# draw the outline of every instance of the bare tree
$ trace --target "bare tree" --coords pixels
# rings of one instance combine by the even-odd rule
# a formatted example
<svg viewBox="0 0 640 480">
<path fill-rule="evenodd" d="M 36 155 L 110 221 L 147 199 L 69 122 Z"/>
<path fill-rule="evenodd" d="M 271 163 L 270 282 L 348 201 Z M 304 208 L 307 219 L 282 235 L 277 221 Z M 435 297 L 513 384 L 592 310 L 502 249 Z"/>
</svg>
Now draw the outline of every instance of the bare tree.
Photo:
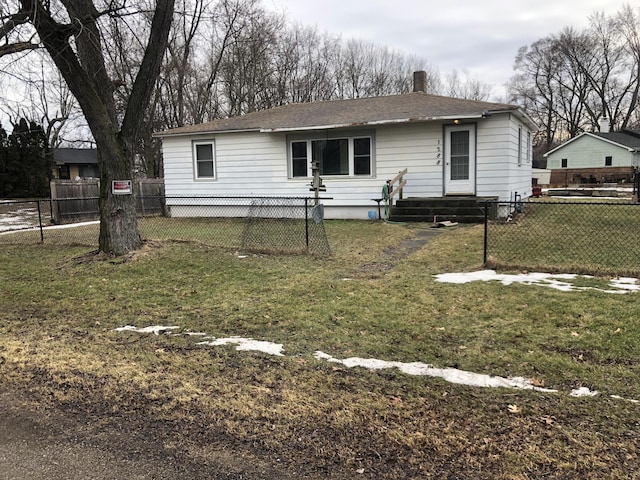
<svg viewBox="0 0 640 480">
<path fill-rule="evenodd" d="M 129 180 L 133 178 L 135 151 L 141 132 L 139 120 L 149 103 L 155 80 L 159 73 L 173 16 L 174 0 L 157 0 L 142 60 L 136 71 L 135 79 L 122 114 L 118 115 L 116 104 L 116 92 L 118 85 L 109 75 L 104 47 L 108 22 L 123 22 L 126 17 L 135 13 L 125 3 L 113 1 L 98 6 L 89 0 L 65 0 L 55 1 L 33 0 L 20 0 L 11 5 L 0 26 L 0 37 L 5 39 L 4 55 L 39 48 L 46 50 L 81 107 L 97 146 L 101 176 L 100 201 L 100 226 L 99 249 L 104 252 L 120 255 L 139 247 L 141 242 L 137 227 L 134 195 L 114 195 L 111 188 L 113 180 Z"/>
<path fill-rule="evenodd" d="M 511 78 L 509 90 L 513 100 L 524 104 L 543 128 L 538 141 L 547 151 L 565 138 L 575 136 L 586 130 L 598 129 L 599 119 L 604 116 L 608 119 L 613 130 L 624 129 L 638 121 L 638 107 L 640 88 L 640 43 L 639 39 L 640 23 L 639 11 L 627 5 L 614 15 L 608 16 L 603 13 L 596 13 L 590 16 L 590 26 L 582 31 L 567 27 L 557 34 L 546 37 L 519 51 L 515 63 L 516 74 Z"/>
<path fill-rule="evenodd" d="M 445 85 L 444 89 L 445 95 L 458 98 L 481 101 L 486 101 L 491 97 L 492 91 L 492 86 L 475 77 L 472 77 L 467 70 L 463 70 L 461 74 L 458 70 L 454 70 L 445 76 Z"/>
<path fill-rule="evenodd" d="M 627 128 L 633 126 L 640 127 L 640 17 L 640 6 L 634 10 L 628 3 L 618 13 L 614 20 L 614 26 L 625 39 L 624 47 L 628 55 L 627 64 L 634 86 L 630 93 L 628 108 L 626 114 L 621 123 L 621 128 Z"/>
</svg>

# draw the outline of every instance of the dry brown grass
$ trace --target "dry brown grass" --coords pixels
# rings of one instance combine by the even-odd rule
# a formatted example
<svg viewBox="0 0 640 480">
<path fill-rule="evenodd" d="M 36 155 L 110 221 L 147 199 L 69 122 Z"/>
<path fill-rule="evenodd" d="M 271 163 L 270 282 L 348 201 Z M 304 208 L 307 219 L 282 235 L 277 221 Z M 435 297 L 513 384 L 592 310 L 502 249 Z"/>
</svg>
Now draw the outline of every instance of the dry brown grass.
<svg viewBox="0 0 640 480">
<path fill-rule="evenodd" d="M 433 282 L 432 274 L 480 268 L 482 228 L 470 227 L 444 232 L 416 252 L 403 254 L 402 241 L 416 234 L 413 226 L 338 221 L 327 228 L 334 255 L 328 259 L 299 256 L 252 255 L 241 260 L 235 252 L 187 243 L 155 243 L 122 263 L 89 257 L 85 248 L 61 250 L 51 247 L 11 247 L 0 253 L 3 307 L 0 317 L 0 377 L 4 383 L 28 388 L 38 402 L 75 412 L 99 429 L 120 417 L 178 433 L 185 453 L 193 462 L 206 459 L 214 452 L 232 452 L 235 460 L 257 458 L 284 473 L 311 478 L 632 478 L 639 469 L 638 404 L 609 398 L 609 393 L 640 399 L 636 381 L 640 357 L 639 308 L 634 294 L 620 296 L 542 291 L 533 287 L 486 284 L 449 285 Z M 340 358 L 354 356 L 403 361 L 419 361 L 484 373 L 532 377 L 561 392 L 546 394 L 499 389 L 484 390 L 449 384 L 439 379 L 407 376 L 395 370 L 372 372 L 317 360 L 311 354 L 318 349 Z M 115 326 L 174 325 L 219 336 L 238 335 L 285 343 L 284 357 L 197 345 L 194 337 L 114 332 Z M 602 391 L 598 398 L 574 399 L 566 393 L 579 385 Z"/>
</svg>

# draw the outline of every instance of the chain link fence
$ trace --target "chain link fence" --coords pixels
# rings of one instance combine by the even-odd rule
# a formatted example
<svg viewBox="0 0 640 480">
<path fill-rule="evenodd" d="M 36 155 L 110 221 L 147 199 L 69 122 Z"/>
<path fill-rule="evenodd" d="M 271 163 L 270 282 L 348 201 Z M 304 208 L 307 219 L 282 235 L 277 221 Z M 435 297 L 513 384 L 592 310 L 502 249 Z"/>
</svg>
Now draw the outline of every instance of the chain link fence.
<svg viewBox="0 0 640 480">
<path fill-rule="evenodd" d="M 490 202 L 486 203 L 484 253 L 484 264 L 490 268 L 603 275 L 634 276 L 640 275 L 640 204 L 618 201 L 550 201 L 546 199 L 532 199 L 524 202 Z M 493 220 L 490 212 L 497 212 L 497 219 Z"/>
<path fill-rule="evenodd" d="M 311 198 L 267 197 L 177 197 L 155 196 L 137 198 L 138 227 L 142 238 L 148 240 L 194 241 L 213 246 L 238 249 L 246 251 L 272 253 L 308 253 L 327 256 L 330 252 L 323 221 L 322 206 L 314 207 Z M 19 244 L 40 243 L 97 247 L 99 232 L 98 198 L 3 201 L 0 205 L 0 244 Z"/>
</svg>

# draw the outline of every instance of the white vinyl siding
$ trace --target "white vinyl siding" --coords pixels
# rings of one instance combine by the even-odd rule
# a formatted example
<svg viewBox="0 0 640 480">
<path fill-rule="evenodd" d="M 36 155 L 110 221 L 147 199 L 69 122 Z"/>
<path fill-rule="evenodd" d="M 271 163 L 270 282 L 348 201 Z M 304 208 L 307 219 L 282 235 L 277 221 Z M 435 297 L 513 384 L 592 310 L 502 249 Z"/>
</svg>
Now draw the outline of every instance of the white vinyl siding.
<svg viewBox="0 0 640 480">
<path fill-rule="evenodd" d="M 635 166 L 633 153 L 626 148 L 587 134 L 583 134 L 572 141 L 559 148 L 547 156 L 547 169 L 557 169 L 562 168 L 562 159 L 567 159 L 567 168 L 600 168 L 604 166 L 604 159 L 608 156 L 612 157 L 611 167 L 624 167 Z"/>
<path fill-rule="evenodd" d="M 523 198 L 531 196 L 532 174 L 531 162 L 518 163 L 518 158 L 522 159 L 522 133 L 530 131 L 512 115 L 506 114 L 494 117 L 492 122 L 479 122 L 477 137 L 478 146 L 477 191 L 477 196 L 497 196 L 502 200 L 512 200 L 515 192 Z"/>
<path fill-rule="evenodd" d="M 169 137 L 163 137 L 163 147 L 166 196 L 285 196 L 310 197 L 311 151 L 307 155 L 307 176 L 292 177 L 291 141 L 309 142 L 312 138 L 308 131 L 294 134 L 259 132 L 255 131 Z M 371 138 L 371 173 L 357 176 L 356 171 L 359 157 L 366 164 L 366 149 L 354 149 L 350 160 L 354 175 L 322 175 L 326 190 L 321 196 L 332 199 L 323 200 L 328 218 L 367 218 L 367 210 L 376 210 L 374 199 L 381 198 L 383 185 L 404 169 L 408 169 L 403 197 L 439 197 L 443 195 L 444 165 L 444 128 L 450 123 L 432 121 L 428 122 L 413 122 L 331 132 L 330 136 L 336 138 Z M 517 163 L 518 128 L 522 127 L 524 133 L 529 130 L 506 112 L 468 123 L 475 126 L 476 164 L 476 195 L 481 196 L 498 196 L 503 200 L 509 200 L 514 190 L 525 196 L 531 189 L 531 162 Z M 194 177 L 193 142 L 214 143 L 215 167 L 215 181 L 199 181 Z M 316 139 L 326 137 L 327 132 L 318 132 Z M 341 207 L 340 213 L 333 215 L 334 207 Z"/>
</svg>

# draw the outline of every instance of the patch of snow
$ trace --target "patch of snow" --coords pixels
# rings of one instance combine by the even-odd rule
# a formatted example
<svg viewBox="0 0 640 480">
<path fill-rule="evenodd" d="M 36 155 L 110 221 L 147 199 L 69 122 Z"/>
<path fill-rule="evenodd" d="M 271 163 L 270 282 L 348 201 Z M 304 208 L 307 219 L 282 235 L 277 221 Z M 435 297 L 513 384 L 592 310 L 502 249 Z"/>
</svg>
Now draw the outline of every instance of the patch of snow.
<svg viewBox="0 0 640 480">
<path fill-rule="evenodd" d="M 115 331 L 131 331 L 139 333 L 152 333 L 158 335 L 166 331 L 181 328 L 177 326 L 151 326 L 139 328 L 131 325 L 125 325 L 127 326 L 115 328 Z"/>
<path fill-rule="evenodd" d="M 219 346 L 229 344 L 237 344 L 236 350 L 241 351 L 258 351 L 272 355 L 278 356 L 282 356 L 283 344 L 277 344 L 272 342 L 255 340 L 250 338 L 234 337 L 229 337 L 227 338 L 217 338 L 210 340 L 199 342 L 196 344 L 198 345 Z"/>
<path fill-rule="evenodd" d="M 437 377 L 451 383 L 475 387 L 488 388 L 506 388 L 528 390 L 540 392 L 557 393 L 559 390 L 538 386 L 529 379 L 522 377 L 503 377 L 477 373 L 451 368 L 439 368 L 432 365 L 420 362 L 405 362 L 388 361 L 372 358 L 360 358 L 354 357 L 343 359 L 337 359 L 321 351 L 317 351 L 312 355 L 317 359 L 343 365 L 347 368 L 361 367 L 373 370 L 396 368 L 401 372 L 408 375 Z M 277 356 L 283 356 L 283 344 L 238 337 L 217 338 L 204 333 L 187 331 L 174 333 L 169 331 L 181 328 L 177 326 L 157 326 L 137 327 L 129 325 L 113 329 L 117 331 L 130 331 L 140 333 L 152 333 L 156 335 L 163 333 L 175 336 L 198 336 L 205 337 L 204 341 L 197 342 L 197 345 L 219 346 L 230 344 L 237 344 L 236 351 L 258 351 Z M 571 391 L 569 395 L 573 397 L 593 397 L 598 395 L 599 391 L 592 391 L 584 386 Z M 628 401 L 636 404 L 640 404 L 638 400 L 628 399 L 612 394 L 611 398 Z"/>
<path fill-rule="evenodd" d="M 437 377 L 451 383 L 486 388 L 509 388 L 533 390 L 543 392 L 557 392 L 557 390 L 535 386 L 531 381 L 522 377 L 503 377 L 480 374 L 452 368 L 438 368 L 431 365 L 419 362 L 413 362 L 407 363 L 374 359 L 367 359 L 354 357 L 340 360 L 320 351 L 315 351 L 314 358 L 340 364 L 348 368 L 352 368 L 357 366 L 373 370 L 396 368 L 402 372 L 409 375 Z"/>
<path fill-rule="evenodd" d="M 49 230 L 64 229 L 73 228 L 92 225 L 96 225 L 100 223 L 100 221 L 89 221 L 85 222 L 81 222 L 69 224 L 57 225 L 50 226 L 44 227 L 44 230 Z"/>
<path fill-rule="evenodd" d="M 640 403 L 640 401 L 634 399 L 630 399 L 622 397 L 618 395 L 610 395 L 610 397 L 614 399 L 626 401 L 637 404 Z"/>
<path fill-rule="evenodd" d="M 625 277 L 613 279 L 609 282 L 611 289 L 604 289 L 595 287 L 583 286 L 576 286 L 570 282 L 578 278 L 595 278 L 587 275 L 580 276 L 573 274 L 552 274 L 536 272 L 521 274 L 499 274 L 493 270 L 484 270 L 474 272 L 448 273 L 435 275 L 435 281 L 445 283 L 462 284 L 477 281 L 499 281 L 504 285 L 510 285 L 516 283 L 527 285 L 535 285 L 544 286 L 567 292 L 574 291 L 583 291 L 592 290 L 615 294 L 622 294 L 634 291 L 640 291 L 640 286 L 638 279 Z"/>
<path fill-rule="evenodd" d="M 6 213 L 0 214 L 0 232 L 4 232 L 19 229 L 27 229 L 33 227 L 38 224 L 38 212 L 36 208 L 30 207 L 24 207 L 22 208 L 16 208 Z M 8 201 L 7 203 L 12 203 L 12 201 Z"/>
<path fill-rule="evenodd" d="M 596 391 L 591 391 L 589 388 L 585 387 L 580 387 L 580 388 L 572 390 L 569 395 L 573 397 L 592 397 L 596 396 L 600 392 Z"/>
<path fill-rule="evenodd" d="M 21 230 L 16 230 L 16 226 L 11 226 L 7 228 L 3 228 L 0 224 L 0 235 L 6 235 L 16 233 L 19 231 L 21 232 L 28 231 L 37 231 L 40 229 L 39 226 L 33 226 L 33 224 L 25 224 L 17 227 Z M 43 230 L 51 230 L 66 229 L 99 224 L 99 221 L 86 221 L 88 222 L 83 222 L 68 224 L 47 226 L 43 227 Z M 7 230 L 9 231 L 2 231 Z"/>
<path fill-rule="evenodd" d="M 640 291 L 640 285 L 638 279 L 634 278 L 624 277 L 619 278 L 611 279 L 610 284 L 611 286 L 622 290 L 635 291 Z"/>
</svg>

